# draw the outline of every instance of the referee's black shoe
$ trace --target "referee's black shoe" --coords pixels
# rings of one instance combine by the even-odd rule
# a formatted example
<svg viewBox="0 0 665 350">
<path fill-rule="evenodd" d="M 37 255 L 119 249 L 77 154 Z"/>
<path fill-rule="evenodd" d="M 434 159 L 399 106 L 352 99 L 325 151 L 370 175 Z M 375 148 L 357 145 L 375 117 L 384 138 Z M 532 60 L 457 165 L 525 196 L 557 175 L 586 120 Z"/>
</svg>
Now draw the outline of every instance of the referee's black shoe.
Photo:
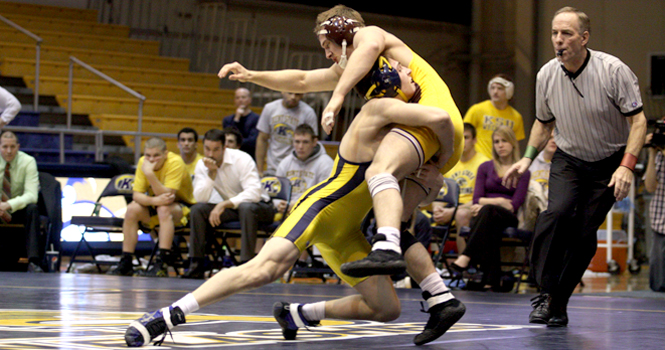
<svg viewBox="0 0 665 350">
<path fill-rule="evenodd" d="M 422 333 L 415 336 L 414 341 L 415 345 L 423 345 L 439 338 L 458 321 L 462 318 L 466 311 L 465 305 L 460 301 L 454 298 L 446 301 L 442 301 L 437 303 L 437 299 L 441 299 L 451 291 L 438 294 L 434 296 L 427 292 L 423 292 L 423 297 L 429 304 L 436 303 L 435 305 L 430 306 L 427 312 L 431 315 Z"/>
<path fill-rule="evenodd" d="M 529 316 L 529 323 L 547 324 L 552 316 L 551 308 L 552 298 L 549 293 L 542 293 L 537 296 L 531 299 L 533 309 Z"/>
<path fill-rule="evenodd" d="M 403 273 L 406 271 L 406 263 L 403 258 L 402 255 L 392 250 L 377 249 L 370 252 L 367 257 L 353 262 L 346 263 L 341 265 L 341 271 L 348 276 L 359 278 L 375 275 L 395 275 Z"/>
<path fill-rule="evenodd" d="M 554 298 L 550 306 L 551 316 L 547 322 L 547 327 L 566 327 L 568 323 L 567 309 L 567 305 L 558 301 L 559 300 Z"/>
</svg>

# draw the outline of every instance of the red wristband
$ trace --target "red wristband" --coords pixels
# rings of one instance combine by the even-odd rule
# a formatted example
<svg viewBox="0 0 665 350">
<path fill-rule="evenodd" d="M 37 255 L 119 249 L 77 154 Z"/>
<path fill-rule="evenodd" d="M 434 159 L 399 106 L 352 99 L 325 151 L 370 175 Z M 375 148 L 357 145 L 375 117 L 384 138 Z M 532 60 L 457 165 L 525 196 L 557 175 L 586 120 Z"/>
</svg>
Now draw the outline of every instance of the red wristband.
<svg viewBox="0 0 665 350">
<path fill-rule="evenodd" d="M 634 155 L 629 153 L 625 153 L 621 162 L 620 166 L 623 166 L 628 168 L 632 171 L 634 172 L 637 161 L 637 157 Z"/>
</svg>

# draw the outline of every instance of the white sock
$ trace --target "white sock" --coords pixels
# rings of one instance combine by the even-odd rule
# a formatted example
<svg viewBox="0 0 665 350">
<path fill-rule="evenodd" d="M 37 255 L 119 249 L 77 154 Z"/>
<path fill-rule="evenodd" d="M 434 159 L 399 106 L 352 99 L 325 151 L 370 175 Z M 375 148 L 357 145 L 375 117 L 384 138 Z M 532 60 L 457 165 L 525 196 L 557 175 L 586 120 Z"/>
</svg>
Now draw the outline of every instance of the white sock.
<svg viewBox="0 0 665 350">
<path fill-rule="evenodd" d="M 325 300 L 320 302 L 303 304 L 302 309 L 302 313 L 305 318 L 309 321 L 319 321 L 325 318 Z"/>
<path fill-rule="evenodd" d="M 179 300 L 172 304 L 173 307 L 180 307 L 184 314 L 187 315 L 198 310 L 199 309 L 199 305 L 192 293 L 188 293 L 188 294 Z"/>
<path fill-rule="evenodd" d="M 420 282 L 420 286 L 423 291 L 427 291 L 432 295 L 436 295 L 445 292 L 449 290 L 447 286 L 443 283 L 442 278 L 435 272 L 433 272 Z M 449 293 L 451 295 L 453 294 Z"/>
<path fill-rule="evenodd" d="M 372 250 L 382 249 L 383 250 L 391 250 L 395 251 L 401 255 L 400 240 L 400 230 L 397 228 L 386 226 L 377 229 L 377 234 L 382 234 L 386 237 L 386 241 L 378 241 L 373 245 Z"/>
</svg>

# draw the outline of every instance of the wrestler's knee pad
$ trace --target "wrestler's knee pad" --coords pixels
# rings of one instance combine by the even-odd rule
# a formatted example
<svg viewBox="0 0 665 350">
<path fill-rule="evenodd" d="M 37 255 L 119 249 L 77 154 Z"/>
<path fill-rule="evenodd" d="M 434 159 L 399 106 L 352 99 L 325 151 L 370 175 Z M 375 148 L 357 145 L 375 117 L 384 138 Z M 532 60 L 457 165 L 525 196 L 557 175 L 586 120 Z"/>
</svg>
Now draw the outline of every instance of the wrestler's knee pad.
<svg viewBox="0 0 665 350">
<path fill-rule="evenodd" d="M 411 232 L 404 230 L 402 230 L 400 237 L 400 247 L 402 252 L 405 253 L 409 248 L 415 244 L 419 243 L 419 242 Z"/>
<path fill-rule="evenodd" d="M 380 192 L 386 190 L 391 189 L 396 189 L 399 193 L 400 189 L 399 184 L 396 178 L 392 174 L 388 173 L 381 173 L 371 177 L 367 181 L 368 186 L 371 196 L 373 197 Z"/>
</svg>

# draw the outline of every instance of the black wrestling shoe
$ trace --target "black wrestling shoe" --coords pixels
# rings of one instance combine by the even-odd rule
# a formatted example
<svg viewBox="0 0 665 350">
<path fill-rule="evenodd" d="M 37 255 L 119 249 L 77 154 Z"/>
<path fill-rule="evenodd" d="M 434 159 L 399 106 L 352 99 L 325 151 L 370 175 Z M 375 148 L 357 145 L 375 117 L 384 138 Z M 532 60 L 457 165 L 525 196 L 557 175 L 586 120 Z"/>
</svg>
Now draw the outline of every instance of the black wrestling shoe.
<svg viewBox="0 0 665 350">
<path fill-rule="evenodd" d="M 403 258 L 402 255 L 392 250 L 377 249 L 370 252 L 367 257 L 353 262 L 346 263 L 341 265 L 341 271 L 348 276 L 357 278 L 375 275 L 394 275 L 404 273 L 406 270 L 406 263 Z"/>
<path fill-rule="evenodd" d="M 307 328 L 321 325 L 319 321 L 310 321 L 306 319 L 302 313 L 302 304 L 290 304 L 286 302 L 276 302 L 273 306 L 273 314 L 282 329 L 282 333 L 286 341 L 287 340 L 295 340 L 299 328 L 303 327 Z"/>
<path fill-rule="evenodd" d="M 551 306 L 552 299 L 550 295 L 546 293 L 543 293 L 531 299 L 533 309 L 529 316 L 529 323 L 547 324 L 551 317 L 552 317 Z"/>
<path fill-rule="evenodd" d="M 422 333 L 418 334 L 414 339 L 415 345 L 422 345 L 428 343 L 437 339 L 441 336 L 465 314 L 466 308 L 462 302 L 456 299 L 452 299 L 436 303 L 436 299 L 441 297 L 450 291 L 431 296 L 428 292 L 423 292 L 423 297 L 430 304 L 437 303 L 429 307 L 427 312 L 431 315 Z"/>
</svg>

